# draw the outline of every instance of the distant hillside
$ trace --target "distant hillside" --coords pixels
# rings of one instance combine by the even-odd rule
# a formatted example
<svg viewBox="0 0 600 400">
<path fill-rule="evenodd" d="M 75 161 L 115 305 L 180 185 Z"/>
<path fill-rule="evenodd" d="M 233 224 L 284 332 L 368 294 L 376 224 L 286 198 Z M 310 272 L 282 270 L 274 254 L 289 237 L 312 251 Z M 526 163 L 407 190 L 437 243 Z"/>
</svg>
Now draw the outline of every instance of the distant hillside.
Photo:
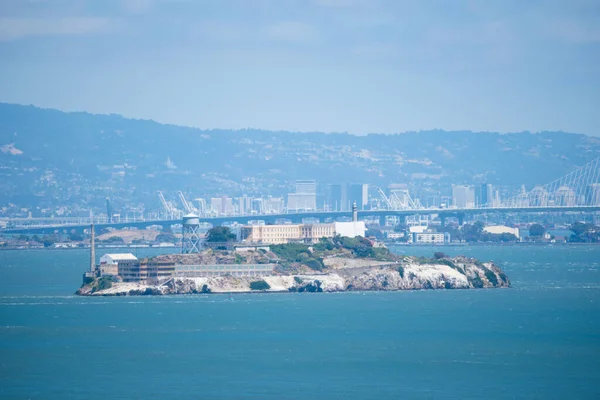
<svg viewBox="0 0 600 400">
<path fill-rule="evenodd" d="M 600 155 L 600 139 L 584 135 L 555 132 L 502 134 L 485 132 L 446 132 L 441 130 L 390 135 L 373 134 L 366 136 L 343 134 L 276 132 L 254 130 L 204 130 L 161 124 L 150 121 L 127 119 L 117 115 L 95 115 L 84 113 L 67 113 L 28 106 L 0 104 L 0 206 L 10 202 L 26 206 L 55 204 L 102 204 L 104 197 L 156 204 L 156 190 L 172 191 L 182 190 L 193 197 L 214 195 L 263 194 L 280 195 L 288 191 L 295 179 L 315 178 L 321 184 L 340 182 L 358 182 L 384 186 L 392 182 L 409 184 L 413 190 L 423 195 L 439 190 L 449 193 L 451 183 L 476 183 L 486 181 L 496 185 L 511 186 L 542 184 L 560 176 Z"/>
</svg>

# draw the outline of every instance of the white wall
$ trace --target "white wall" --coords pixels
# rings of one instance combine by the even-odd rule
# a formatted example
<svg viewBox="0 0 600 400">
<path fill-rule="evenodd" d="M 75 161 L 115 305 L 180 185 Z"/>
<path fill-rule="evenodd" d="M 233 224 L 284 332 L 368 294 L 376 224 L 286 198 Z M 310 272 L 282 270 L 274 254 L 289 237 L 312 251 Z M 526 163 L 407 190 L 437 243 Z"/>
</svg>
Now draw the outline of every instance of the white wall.
<svg viewBox="0 0 600 400">
<path fill-rule="evenodd" d="M 357 221 L 355 222 L 335 222 L 334 224 L 335 234 L 340 236 L 353 237 L 360 236 L 364 237 L 366 230 L 365 221 Z"/>
<path fill-rule="evenodd" d="M 497 226 L 485 226 L 483 230 L 490 233 L 495 234 L 510 233 L 514 234 L 518 239 L 519 237 L 519 229 L 517 228 L 513 228 L 506 226 L 499 225 Z"/>
</svg>

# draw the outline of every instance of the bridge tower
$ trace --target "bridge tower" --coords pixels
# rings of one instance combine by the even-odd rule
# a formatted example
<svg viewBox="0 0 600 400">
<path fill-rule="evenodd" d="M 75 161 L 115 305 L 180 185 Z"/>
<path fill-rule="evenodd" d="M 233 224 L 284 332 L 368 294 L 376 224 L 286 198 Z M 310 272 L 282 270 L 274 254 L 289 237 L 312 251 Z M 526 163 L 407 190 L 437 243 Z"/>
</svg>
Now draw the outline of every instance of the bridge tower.
<svg viewBox="0 0 600 400">
<path fill-rule="evenodd" d="M 183 237 L 182 238 L 182 254 L 199 253 L 200 251 L 200 222 L 198 216 L 192 213 L 184 215 L 182 222 L 183 227 L 182 230 Z"/>
</svg>

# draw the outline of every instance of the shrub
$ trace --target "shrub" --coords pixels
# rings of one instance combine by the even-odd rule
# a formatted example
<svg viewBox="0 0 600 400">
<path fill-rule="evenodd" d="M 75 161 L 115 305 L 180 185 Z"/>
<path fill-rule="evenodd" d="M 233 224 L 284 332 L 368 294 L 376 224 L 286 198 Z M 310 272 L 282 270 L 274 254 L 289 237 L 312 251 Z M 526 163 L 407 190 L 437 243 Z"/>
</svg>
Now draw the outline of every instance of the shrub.
<svg viewBox="0 0 600 400">
<path fill-rule="evenodd" d="M 496 274 L 492 271 L 488 269 L 486 269 L 485 272 L 485 276 L 488 281 L 494 286 L 497 286 L 498 284 L 498 280 Z"/>
<path fill-rule="evenodd" d="M 303 262 L 305 265 L 314 270 L 318 271 L 322 271 L 326 267 L 321 259 L 313 258 L 311 258 Z"/>
<path fill-rule="evenodd" d="M 211 289 L 209 288 L 207 284 L 205 284 L 202 286 L 201 293 L 211 293 Z"/>
<path fill-rule="evenodd" d="M 501 280 L 502 281 L 506 283 L 508 283 L 508 278 L 504 273 L 501 272 L 500 271 L 499 276 Z"/>
<path fill-rule="evenodd" d="M 297 276 L 296 277 L 295 275 L 294 280 L 297 284 L 302 284 L 304 282 L 303 279 Z"/>
<path fill-rule="evenodd" d="M 323 290 L 321 286 L 321 282 L 319 280 L 315 280 L 314 282 L 307 285 L 299 288 L 298 292 L 312 292 L 310 293 L 319 292 L 323 292 Z"/>
<path fill-rule="evenodd" d="M 271 251 L 275 254 L 280 258 L 287 261 L 295 262 L 299 262 L 306 258 L 310 256 L 307 245 L 296 243 L 290 243 L 286 244 L 275 245 L 271 246 Z"/>
<path fill-rule="evenodd" d="M 401 278 L 404 278 L 404 268 L 403 266 L 399 266 L 398 265 L 397 270 Z"/>
<path fill-rule="evenodd" d="M 207 242 L 211 242 L 215 243 L 235 241 L 236 240 L 236 236 L 229 227 L 220 226 L 216 226 L 212 228 L 207 232 Z"/>
<path fill-rule="evenodd" d="M 435 252 L 434 254 L 434 258 L 439 260 L 440 259 L 447 258 L 447 255 L 445 253 L 441 252 Z"/>
<path fill-rule="evenodd" d="M 462 270 L 455 264 L 450 260 L 444 259 L 439 259 L 436 261 L 439 265 L 440 264 L 446 265 L 455 270 L 462 273 Z"/>
<path fill-rule="evenodd" d="M 93 293 L 97 291 L 108 289 L 112 287 L 112 281 L 110 277 L 104 276 L 96 281 L 93 286 L 92 290 L 92 294 Z"/>
<path fill-rule="evenodd" d="M 98 286 L 99 290 L 103 290 L 108 289 L 112 287 L 112 282 L 110 278 L 108 277 L 102 277 L 98 282 Z"/>
<path fill-rule="evenodd" d="M 474 288 L 483 288 L 484 286 L 483 282 L 479 276 L 480 275 L 475 275 L 475 277 L 471 278 L 470 281 Z"/>
<path fill-rule="evenodd" d="M 92 283 L 93 281 L 94 283 L 94 278 L 90 277 L 85 277 L 84 280 L 84 285 L 88 285 Z"/>
<path fill-rule="evenodd" d="M 372 248 L 371 253 L 372 251 L 372 257 L 380 261 L 393 261 L 397 258 L 386 248 Z"/>
<path fill-rule="evenodd" d="M 263 280 L 259 280 L 261 281 L 254 281 L 250 283 L 250 289 L 253 290 L 267 290 L 271 288 L 269 284 L 265 281 Z"/>
<path fill-rule="evenodd" d="M 333 250 L 335 246 L 334 245 L 329 239 L 325 238 L 321 238 L 318 243 L 317 243 L 313 245 L 313 249 L 316 251 L 328 251 Z"/>
</svg>

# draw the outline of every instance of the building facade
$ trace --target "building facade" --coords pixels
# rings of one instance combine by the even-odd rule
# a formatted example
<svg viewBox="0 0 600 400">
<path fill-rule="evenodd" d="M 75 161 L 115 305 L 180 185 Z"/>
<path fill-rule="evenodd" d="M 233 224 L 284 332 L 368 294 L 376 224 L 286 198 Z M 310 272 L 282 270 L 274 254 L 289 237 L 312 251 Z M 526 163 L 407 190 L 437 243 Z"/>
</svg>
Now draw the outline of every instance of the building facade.
<svg viewBox="0 0 600 400">
<path fill-rule="evenodd" d="M 455 208 L 471 208 L 475 206 L 475 192 L 473 186 L 463 185 L 452 185 L 452 203 Z"/>
<path fill-rule="evenodd" d="M 414 232 L 412 235 L 412 243 L 435 244 L 439 244 L 446 243 L 450 242 L 450 234 L 446 232 L 442 233 L 438 232 L 424 232 L 420 233 Z"/>
<path fill-rule="evenodd" d="M 99 266 L 100 276 L 113 276 L 125 282 L 132 282 L 155 285 L 160 284 L 171 278 L 174 274 L 174 270 L 175 266 L 174 262 L 159 261 L 155 261 L 147 259 L 140 260 L 132 254 L 128 253 L 124 254 L 106 254 L 101 257 Z"/>
<path fill-rule="evenodd" d="M 312 180 L 296 180 L 295 193 L 288 193 L 288 202 L 287 207 L 288 211 L 296 212 L 309 211 L 314 211 L 317 209 L 316 198 L 316 181 Z"/>
<path fill-rule="evenodd" d="M 282 244 L 292 242 L 299 242 L 312 243 L 316 242 L 321 238 L 332 238 L 335 234 L 334 224 L 288 224 L 286 225 L 264 225 L 260 226 L 252 225 L 248 225 L 241 228 L 241 237 L 243 241 L 253 243 L 276 244 Z"/>
</svg>

